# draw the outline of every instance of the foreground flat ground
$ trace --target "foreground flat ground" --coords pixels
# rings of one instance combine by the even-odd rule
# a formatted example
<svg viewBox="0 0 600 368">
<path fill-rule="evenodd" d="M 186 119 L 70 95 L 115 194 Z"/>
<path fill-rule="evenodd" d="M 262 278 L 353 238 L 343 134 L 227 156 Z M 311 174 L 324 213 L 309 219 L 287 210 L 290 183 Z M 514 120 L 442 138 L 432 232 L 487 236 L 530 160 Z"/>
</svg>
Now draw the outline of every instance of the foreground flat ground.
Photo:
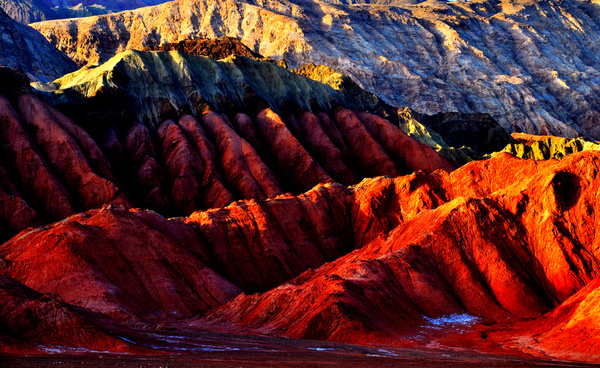
<svg viewBox="0 0 600 368">
<path fill-rule="evenodd" d="M 178 334 L 158 332 L 145 335 L 149 339 L 143 342 L 144 348 L 151 348 L 148 354 L 114 354 L 67 349 L 50 348 L 46 349 L 49 354 L 24 356 L 0 356 L 0 367 L 26 367 L 30 368 L 43 367 L 121 367 L 125 368 L 228 367 L 340 367 L 344 368 L 365 367 L 564 367 L 598 367 L 599 365 L 553 360 L 547 360 L 488 354 L 470 351 L 416 348 L 385 348 L 315 341 L 285 339 L 261 336 L 246 336 L 210 333 L 192 334 Z"/>
</svg>

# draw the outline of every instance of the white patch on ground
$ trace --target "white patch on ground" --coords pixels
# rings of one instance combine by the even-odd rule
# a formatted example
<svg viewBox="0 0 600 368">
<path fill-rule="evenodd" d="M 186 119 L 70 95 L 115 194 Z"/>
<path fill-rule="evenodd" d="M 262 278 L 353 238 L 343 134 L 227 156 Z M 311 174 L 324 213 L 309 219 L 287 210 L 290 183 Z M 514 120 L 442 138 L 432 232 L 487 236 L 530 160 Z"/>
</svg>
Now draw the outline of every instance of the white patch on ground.
<svg viewBox="0 0 600 368">
<path fill-rule="evenodd" d="M 477 317 L 467 313 L 463 313 L 461 314 L 456 314 L 446 315 L 436 318 L 431 318 L 424 316 L 424 318 L 430 325 L 438 327 L 463 326 L 470 326 L 478 322 L 481 320 Z"/>
<path fill-rule="evenodd" d="M 385 355 L 392 356 L 398 356 L 398 354 L 394 353 L 384 349 L 378 349 L 379 352 Z"/>
<path fill-rule="evenodd" d="M 76 353 L 110 353 L 110 351 L 81 348 L 77 348 L 60 346 L 55 346 L 53 347 L 40 347 L 40 349 L 50 354 Z"/>
</svg>

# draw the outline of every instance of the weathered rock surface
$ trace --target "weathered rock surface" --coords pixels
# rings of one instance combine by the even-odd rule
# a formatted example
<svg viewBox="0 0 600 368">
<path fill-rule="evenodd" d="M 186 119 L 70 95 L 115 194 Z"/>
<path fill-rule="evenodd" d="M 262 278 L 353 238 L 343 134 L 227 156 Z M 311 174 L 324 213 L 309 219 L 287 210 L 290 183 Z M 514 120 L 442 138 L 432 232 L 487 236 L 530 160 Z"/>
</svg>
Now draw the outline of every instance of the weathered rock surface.
<svg viewBox="0 0 600 368">
<path fill-rule="evenodd" d="M 0 7 L 6 14 L 19 23 L 25 24 L 54 19 L 56 18 L 55 13 L 48 5 L 41 0 L 2 0 L 0 3 Z"/>
<path fill-rule="evenodd" d="M 236 37 L 259 54 L 278 60 L 282 58 L 294 69 L 307 64 L 324 64 L 349 77 L 393 106 L 407 106 L 428 114 L 449 111 L 488 113 L 504 127 L 511 130 L 515 127 L 527 133 L 572 137 L 583 134 L 596 139 L 600 138 L 598 111 L 598 41 L 598 7 L 594 2 L 570 1 L 518 1 L 484 0 L 446 3 L 432 2 L 399 6 L 329 4 L 317 1 L 297 0 L 260 1 L 254 4 L 233 1 L 180 0 L 158 6 L 110 15 L 83 19 L 43 22 L 34 25 L 46 38 L 81 64 L 104 62 L 127 47 L 136 49 L 193 38 Z"/>
<path fill-rule="evenodd" d="M 209 260 L 194 234 L 190 229 L 166 220 L 156 213 L 139 211 L 132 212 L 119 208 L 105 208 L 73 216 L 46 229 L 40 228 L 26 232 L 3 245 L 0 252 L 9 263 L 2 272 L 36 290 L 59 295 L 64 301 L 123 320 L 139 317 L 151 320 L 169 315 L 189 316 L 207 311 L 221 305 L 238 294 L 240 290 L 206 266 L 202 260 Z"/>
<path fill-rule="evenodd" d="M 262 202 L 251 201 L 235 203 L 225 208 L 193 213 L 189 218 L 168 220 L 151 211 L 130 210 L 117 206 L 109 206 L 75 215 L 49 226 L 26 230 L 0 247 L 0 256 L 3 260 L 0 274 L 7 275 L 39 291 L 58 295 L 66 302 L 106 314 L 123 322 L 136 323 L 142 319 L 148 322 L 167 319 L 171 316 L 184 317 L 206 312 L 224 304 L 242 292 L 265 291 L 295 277 L 310 268 L 316 268 L 345 254 L 352 249 L 352 232 L 347 214 L 351 201 L 350 191 L 338 184 L 317 187 L 301 196 L 285 195 Z"/>
<path fill-rule="evenodd" d="M 1 133 L 3 164 L 5 169 L 1 174 L 5 196 L 2 208 L 3 218 L 1 238 L 5 238 L 27 227 L 62 219 L 78 211 L 101 207 L 103 204 L 114 203 L 130 206 L 131 202 L 117 184 L 111 168 L 93 139 L 81 128 L 68 118 L 25 90 L 18 92 L 14 90 L 10 93 L 12 101 L 0 95 L 0 120 L 4 125 Z M 23 216 L 21 223 L 15 219 Z"/>
<path fill-rule="evenodd" d="M 342 96 L 342 104 L 347 107 L 360 110 L 374 111 L 385 109 L 391 112 L 395 109 L 386 104 L 378 97 L 362 88 L 352 80 L 349 76 L 338 73 L 329 66 L 308 64 L 296 69 L 288 69 L 297 74 L 305 76 L 311 79 L 330 86 L 335 90 L 340 92 Z M 142 51 L 179 51 L 186 54 L 207 56 L 215 60 L 220 60 L 232 56 L 243 56 L 259 61 L 275 63 L 280 66 L 287 67 L 283 59 L 277 62 L 256 53 L 235 38 L 225 36 L 214 39 L 203 38 L 199 39 L 185 40 L 173 44 L 169 43 L 158 46 L 146 46 Z"/>
<path fill-rule="evenodd" d="M 63 53 L 57 50 L 35 30 L 28 26 L 19 23 L 12 19 L 0 8 L 0 34 L 2 34 L 2 41 L 0 44 L 0 66 L 21 70 L 23 72 L 27 73 L 30 78 L 46 82 L 53 80 L 65 74 L 76 70 L 76 64 Z"/>
<path fill-rule="evenodd" d="M 110 9 L 93 4 L 86 6 L 81 2 L 75 1 L 76 5 L 69 6 L 66 2 L 59 5 L 54 5 L 51 1 L 43 0 L 1 0 L 0 6 L 11 18 L 18 22 L 26 25 L 36 22 L 58 19 L 82 17 L 93 16 L 111 13 L 115 10 L 119 11 L 124 9 L 120 7 Z M 132 5 L 132 7 L 140 7 L 145 5 Z"/>
<path fill-rule="evenodd" d="M 598 349 L 597 331 L 599 327 L 597 307 L 598 303 L 599 279 L 596 278 L 554 310 L 535 320 L 517 323 L 507 328 L 496 330 L 492 329 L 487 331 L 489 335 L 489 340 L 502 345 L 517 349 L 525 350 L 530 354 L 538 356 L 551 356 L 563 359 L 586 361 L 600 361 L 600 355 Z"/>
<path fill-rule="evenodd" d="M 170 43 L 158 45 L 147 46 L 141 51 L 179 51 L 186 54 L 193 55 L 199 55 L 206 56 L 214 60 L 219 60 L 227 58 L 231 56 L 244 56 L 259 61 L 275 62 L 258 54 L 252 50 L 235 38 L 224 36 L 214 39 L 208 39 L 208 38 L 184 40 L 177 43 Z"/>
<path fill-rule="evenodd" d="M 72 114 L 89 117 L 95 114 L 99 116 L 93 123 L 101 124 L 108 118 L 123 120 L 124 110 L 126 119 L 135 119 L 148 125 L 158 125 L 168 118 L 176 118 L 184 111 L 198 116 L 207 105 L 220 112 L 233 106 L 241 107 L 247 102 L 248 108 L 254 109 L 260 100 L 278 112 L 290 103 L 308 111 L 312 106 L 329 109 L 331 103 L 342 100 L 341 94 L 329 86 L 298 75 L 271 63 L 257 61 L 244 57 L 236 57 L 216 62 L 208 57 L 184 54 L 178 51 L 156 52 L 127 51 L 116 56 L 97 68 L 78 70 L 42 87 L 49 91 L 45 96 L 53 105 L 70 110 Z M 246 101 L 257 97 L 259 101 Z"/>
</svg>

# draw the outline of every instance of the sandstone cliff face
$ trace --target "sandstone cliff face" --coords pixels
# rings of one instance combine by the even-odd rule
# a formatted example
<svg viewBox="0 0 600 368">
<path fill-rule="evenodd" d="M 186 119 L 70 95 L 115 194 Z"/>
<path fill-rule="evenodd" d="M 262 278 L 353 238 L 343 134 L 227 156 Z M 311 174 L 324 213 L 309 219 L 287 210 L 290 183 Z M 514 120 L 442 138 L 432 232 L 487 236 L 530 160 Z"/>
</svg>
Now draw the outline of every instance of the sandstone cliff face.
<svg viewBox="0 0 600 368">
<path fill-rule="evenodd" d="M 572 137 L 580 133 L 595 138 L 600 138 L 598 119 L 598 42 L 598 7 L 593 2 L 567 1 L 524 1 L 510 2 L 495 0 L 444 3 L 430 2 L 407 6 L 391 7 L 376 5 L 344 5 L 301 0 L 261 1 L 252 4 L 227 0 L 217 2 L 181 0 L 154 7 L 87 19 L 45 22 L 34 25 L 47 39 L 82 65 L 104 62 L 121 50 L 182 41 L 191 38 L 229 36 L 237 38 L 260 54 L 277 59 L 284 58 L 292 68 L 308 64 L 323 64 L 351 77 L 363 87 L 395 106 L 409 106 L 425 113 L 450 111 L 490 113 L 503 127 L 536 134 L 549 134 Z"/>
<path fill-rule="evenodd" d="M 76 64 L 64 54 L 47 42 L 39 33 L 27 26 L 19 23 L 12 19 L 0 8 L 0 34 L 2 34 L 2 41 L 0 44 L 0 66 L 8 67 L 20 70 L 28 74 L 31 78 L 45 82 L 53 80 L 65 74 L 76 70 Z"/>
</svg>

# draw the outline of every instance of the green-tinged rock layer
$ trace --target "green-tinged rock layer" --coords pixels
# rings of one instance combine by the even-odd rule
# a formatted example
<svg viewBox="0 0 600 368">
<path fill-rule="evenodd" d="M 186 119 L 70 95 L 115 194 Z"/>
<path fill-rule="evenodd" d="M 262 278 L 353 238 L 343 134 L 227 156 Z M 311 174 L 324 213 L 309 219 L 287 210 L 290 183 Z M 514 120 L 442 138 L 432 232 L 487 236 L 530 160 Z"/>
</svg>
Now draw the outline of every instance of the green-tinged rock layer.
<svg viewBox="0 0 600 368">
<path fill-rule="evenodd" d="M 488 158 L 490 153 L 502 150 L 508 144 L 516 142 L 506 131 L 487 114 L 473 114 L 451 113 L 432 115 L 421 114 L 409 108 L 399 108 L 398 113 L 398 123 L 401 129 L 409 136 L 433 148 L 441 154 L 458 165 L 462 165 L 470 161 Z"/>
<path fill-rule="evenodd" d="M 558 137 L 547 137 L 546 139 L 532 142 L 531 144 L 521 143 L 508 144 L 503 151 L 520 158 L 538 160 L 561 159 L 570 154 L 590 150 L 600 150 L 600 144 L 592 142 L 579 138 L 569 139 Z"/>
<path fill-rule="evenodd" d="M 218 61 L 203 56 L 187 55 L 177 51 L 165 52 L 145 52 L 129 50 L 114 57 L 101 66 L 89 69 L 83 68 L 40 88 L 45 90 L 47 99 L 54 105 L 65 108 L 72 106 L 85 110 L 88 115 L 94 114 L 94 107 L 104 107 L 96 109 L 98 114 L 118 115 L 125 111 L 135 116 L 126 116 L 127 120 L 135 119 L 154 126 L 174 114 L 190 112 L 196 115 L 208 105 L 218 110 L 222 110 L 233 105 L 242 106 L 259 103 L 253 97 L 258 97 L 276 111 L 291 103 L 309 111 L 313 107 L 328 109 L 332 101 L 342 102 L 341 94 L 329 86 L 296 74 L 271 63 L 263 63 L 244 57 L 233 57 Z"/>
</svg>

